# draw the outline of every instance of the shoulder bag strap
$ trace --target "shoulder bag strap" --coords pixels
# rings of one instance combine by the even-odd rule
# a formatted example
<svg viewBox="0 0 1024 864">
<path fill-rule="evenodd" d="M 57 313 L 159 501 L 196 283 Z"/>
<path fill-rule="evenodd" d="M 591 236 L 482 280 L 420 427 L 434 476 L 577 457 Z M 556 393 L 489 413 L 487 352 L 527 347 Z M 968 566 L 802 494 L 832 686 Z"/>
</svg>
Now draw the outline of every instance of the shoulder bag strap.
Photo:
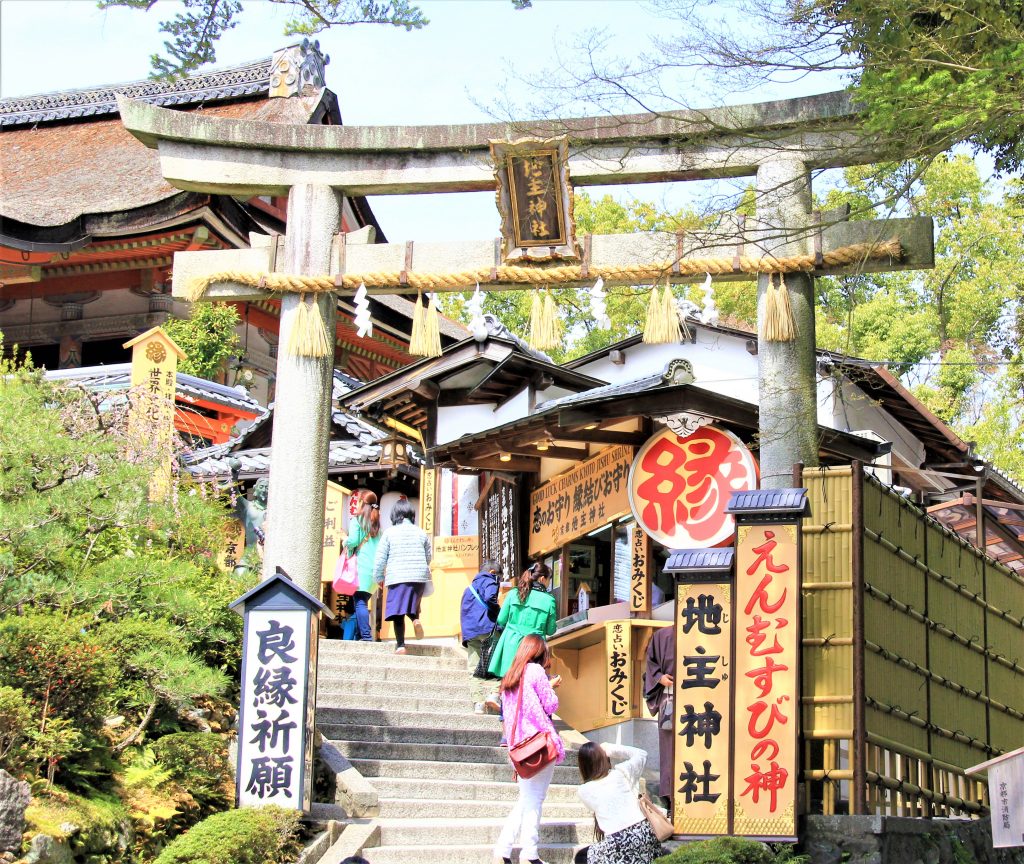
<svg viewBox="0 0 1024 864">
<path fill-rule="evenodd" d="M 510 748 L 516 746 L 516 735 L 521 714 L 525 673 L 525 666 L 520 680 L 516 711 L 511 734 L 508 744 Z"/>
<path fill-rule="evenodd" d="M 486 610 L 488 608 L 486 603 L 482 599 L 479 594 L 474 587 L 470 584 L 469 588 L 477 602 Z"/>
</svg>

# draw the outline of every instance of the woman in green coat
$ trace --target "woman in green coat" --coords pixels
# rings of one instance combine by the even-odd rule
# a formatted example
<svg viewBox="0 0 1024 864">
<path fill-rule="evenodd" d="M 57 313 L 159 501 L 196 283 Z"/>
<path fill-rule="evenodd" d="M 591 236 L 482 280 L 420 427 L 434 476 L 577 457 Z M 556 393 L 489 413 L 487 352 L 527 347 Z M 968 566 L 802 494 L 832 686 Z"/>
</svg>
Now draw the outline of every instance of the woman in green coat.
<svg viewBox="0 0 1024 864">
<path fill-rule="evenodd" d="M 511 665 L 522 640 L 526 635 L 536 634 L 546 638 L 554 634 L 556 626 L 556 599 L 546 591 L 550 582 L 550 569 L 544 564 L 538 562 L 520 576 L 518 590 L 508 593 L 495 624 L 503 630 L 488 667 L 489 674 L 502 679 Z"/>
</svg>

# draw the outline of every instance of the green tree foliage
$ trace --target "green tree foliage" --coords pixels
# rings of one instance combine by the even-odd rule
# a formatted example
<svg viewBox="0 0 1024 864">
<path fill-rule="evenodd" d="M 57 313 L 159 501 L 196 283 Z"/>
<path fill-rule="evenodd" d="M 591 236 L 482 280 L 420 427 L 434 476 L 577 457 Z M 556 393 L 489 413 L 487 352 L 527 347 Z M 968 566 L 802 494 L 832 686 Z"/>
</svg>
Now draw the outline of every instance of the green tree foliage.
<svg viewBox="0 0 1024 864">
<path fill-rule="evenodd" d="M 237 26 L 244 9 L 240 0 L 182 0 L 180 6 L 184 8 L 172 18 L 161 22 L 159 29 L 171 38 L 164 43 L 164 56 L 155 53 L 150 59 L 154 77 L 184 75 L 216 60 L 216 43 L 229 30 Z M 313 35 L 331 27 L 370 23 L 385 24 L 410 30 L 420 29 L 429 23 L 419 7 L 404 0 L 267 0 L 289 8 L 293 14 L 286 24 L 285 35 Z M 130 9 L 149 10 L 158 0 L 98 0 L 99 8 L 125 7 Z"/>
<path fill-rule="evenodd" d="M 213 303 L 194 303 L 189 319 L 171 319 L 165 323 L 164 330 L 186 355 L 186 359 L 179 364 L 179 371 L 212 381 L 221 370 L 225 361 L 238 353 L 240 342 L 236 329 L 241 320 L 234 305 Z"/>
<path fill-rule="evenodd" d="M 179 711 L 197 697 L 223 693 L 239 666 L 240 621 L 226 606 L 249 585 L 215 566 L 227 509 L 218 496 L 177 476 L 168 502 L 148 502 L 149 462 L 131 450 L 124 408 L 79 389 L 47 382 L 38 371 L 3 361 L 0 365 L 0 656 L 19 660 L 0 664 L 0 687 L 18 689 L 30 709 L 34 759 L 23 762 L 22 773 L 42 772 L 65 784 L 108 783 L 117 766 L 111 756 L 143 738 L 158 721 L 175 724 Z M 117 714 L 124 720 L 110 726 L 104 721 Z"/>
<path fill-rule="evenodd" d="M 298 834 L 300 814 L 296 811 L 270 806 L 257 809 L 231 810 L 213 815 L 198 824 L 168 845 L 156 860 L 156 864 L 283 864 L 295 860 L 301 848 Z"/>
<path fill-rule="evenodd" d="M 907 210 L 915 215 L 933 216 L 937 226 L 935 268 L 929 271 L 845 276 L 818 280 L 818 340 L 821 347 L 873 360 L 885 360 L 912 385 L 919 398 L 967 440 L 975 440 L 982 455 L 1019 477 L 1022 465 L 1024 410 L 1022 339 L 1024 250 L 1020 233 L 1024 218 L 1024 205 L 1011 186 L 1005 193 L 985 186 L 973 161 L 964 156 L 943 156 L 926 164 L 846 169 L 844 187 L 830 192 L 824 206 L 850 203 L 853 212 L 869 216 L 871 203 L 889 199 L 894 188 L 909 188 Z"/>
</svg>

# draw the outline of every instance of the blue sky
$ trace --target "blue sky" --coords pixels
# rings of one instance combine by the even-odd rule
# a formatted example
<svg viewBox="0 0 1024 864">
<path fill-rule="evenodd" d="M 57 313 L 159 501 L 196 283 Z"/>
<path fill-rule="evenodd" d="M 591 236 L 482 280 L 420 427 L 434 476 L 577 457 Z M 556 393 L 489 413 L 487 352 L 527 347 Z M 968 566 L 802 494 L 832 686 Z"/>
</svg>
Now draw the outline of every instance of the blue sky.
<svg viewBox="0 0 1024 864">
<path fill-rule="evenodd" d="M 515 74 L 537 74 L 574 55 L 573 45 L 591 30 L 605 30 L 615 53 L 625 57 L 649 49 L 651 35 L 665 35 L 667 23 L 645 4 L 631 0 L 535 0 L 532 10 L 516 11 L 508 0 L 419 0 L 431 24 L 415 33 L 381 25 L 337 28 L 318 37 L 331 62 L 327 70 L 328 86 L 338 94 L 344 120 L 348 125 L 462 123 L 488 121 L 487 106 L 495 104 L 505 88 L 528 113 L 533 93 L 515 80 Z M 160 0 L 150 12 L 117 9 L 100 11 L 93 0 L 0 0 L 0 96 L 8 97 L 136 80 L 149 75 L 149 55 L 159 50 L 164 38 L 157 23 L 175 11 L 175 0 Z M 494 237 L 499 229 L 492 193 L 374 198 L 370 203 L 390 240 L 437 240 Z M 226 35 L 218 47 L 217 67 L 261 58 L 294 40 L 283 36 L 286 9 L 262 0 L 246 0 L 240 25 Z M 619 198 L 636 197 L 679 208 L 701 191 L 697 188 L 671 188 L 663 185 L 609 189 Z M 806 82 L 798 86 L 742 94 L 709 96 L 700 106 L 722 101 L 742 102 L 812 93 Z"/>
</svg>

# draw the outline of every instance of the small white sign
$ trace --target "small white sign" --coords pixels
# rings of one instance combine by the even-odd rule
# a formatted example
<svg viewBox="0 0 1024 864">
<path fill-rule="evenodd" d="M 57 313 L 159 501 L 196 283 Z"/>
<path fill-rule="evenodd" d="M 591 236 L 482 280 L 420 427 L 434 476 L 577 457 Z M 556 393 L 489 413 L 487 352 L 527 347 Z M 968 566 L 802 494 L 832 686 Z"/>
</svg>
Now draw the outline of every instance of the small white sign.
<svg viewBox="0 0 1024 864">
<path fill-rule="evenodd" d="M 1024 846 L 1024 773 L 1024 751 L 1019 751 L 1015 757 L 991 766 L 988 772 L 988 779 L 993 839 L 993 847 L 1000 848 Z"/>
<path fill-rule="evenodd" d="M 1024 746 L 966 770 L 967 775 L 987 773 L 991 823 L 994 848 L 1024 847 L 1024 807 L 1021 803 L 1024 799 Z"/>
<path fill-rule="evenodd" d="M 238 807 L 274 804 L 291 809 L 304 809 L 304 791 L 307 684 L 308 676 L 307 661 L 310 633 L 308 612 L 302 610 L 255 610 L 247 612 L 246 619 L 239 735 Z"/>
</svg>

